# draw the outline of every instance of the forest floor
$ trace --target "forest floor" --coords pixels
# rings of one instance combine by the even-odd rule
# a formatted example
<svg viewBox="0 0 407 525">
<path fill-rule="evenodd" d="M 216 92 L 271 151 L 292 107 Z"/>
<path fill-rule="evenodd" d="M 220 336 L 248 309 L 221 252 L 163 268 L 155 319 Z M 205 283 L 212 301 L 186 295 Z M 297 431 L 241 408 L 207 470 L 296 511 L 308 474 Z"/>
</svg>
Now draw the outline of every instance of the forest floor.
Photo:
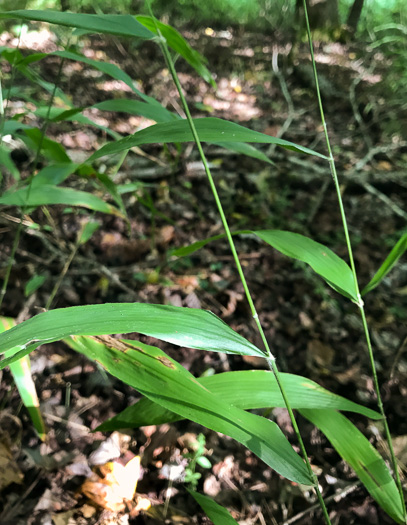
<svg viewBox="0 0 407 525">
<path fill-rule="evenodd" d="M 58 342 L 41 347 L 32 356 L 32 369 L 49 433 L 45 444 L 38 439 L 7 370 L 3 370 L 0 394 L 1 441 L 11 448 L 18 480 L 0 492 L 0 521 L 1 525 L 208 523 L 182 482 L 168 479 L 171 464 L 185 468 L 184 455 L 192 450 L 200 432 L 205 436 L 206 455 L 213 467 L 197 470 L 203 475 L 197 488 L 228 508 L 239 524 L 323 524 L 313 493 L 281 478 L 235 441 L 186 421 L 123 431 L 109 439 L 106 433 L 90 431 L 140 398 L 136 392 Z M 51 306 L 55 308 L 97 303 L 138 301 L 210 309 L 241 334 L 261 347 L 226 240 L 215 241 L 188 257 L 174 258 L 170 250 L 223 232 L 196 148 L 153 145 L 129 154 L 114 180 L 119 184 L 134 184 L 134 191 L 123 195 L 131 227 L 119 217 L 95 214 L 101 226 L 88 243 L 80 247 Z M 335 156 L 361 284 L 366 284 L 399 238 L 406 224 L 407 181 L 405 174 L 407 147 L 401 138 L 407 129 L 407 110 L 401 103 L 391 59 L 361 43 L 349 45 L 326 43 L 315 46 L 326 118 Z M 302 375 L 339 394 L 376 410 L 370 367 L 357 307 L 326 287 L 312 271 L 246 235 L 235 240 L 262 323 L 280 369 Z M 219 86 L 216 92 L 179 60 L 177 66 L 194 116 L 217 116 L 325 153 L 308 51 L 301 46 L 288 58 L 289 48 L 277 36 L 209 31 L 183 34 L 206 58 Z M 232 229 L 281 229 L 299 232 L 327 245 L 347 260 L 347 255 L 337 200 L 328 165 L 306 156 L 272 147 L 260 147 L 273 159 L 273 166 L 210 146 L 205 148 Z M 378 288 L 367 297 L 366 305 L 386 413 L 403 471 L 407 460 L 407 364 L 404 353 L 407 337 L 407 263 L 401 261 Z M 39 231 L 27 230 L 19 244 L 2 314 L 23 320 L 41 311 L 73 247 L 84 213 L 56 206 L 34 211 L 29 217 L 44 227 Z M 317 471 L 333 524 L 360 524 L 383 525 L 393 523 L 358 483 L 357 478 L 320 432 L 299 416 L 299 424 L 309 456 Z M 136 492 L 151 501 L 149 512 L 104 510 L 84 494 L 83 483 L 93 464 L 118 456 L 127 458 L 141 454 L 142 470 Z M 135 49 L 115 39 L 94 37 L 83 51 L 91 58 L 114 60 L 142 85 L 142 89 L 172 110 L 179 111 L 177 94 L 157 49 L 150 43 Z M 60 87 L 82 108 L 111 98 L 131 97 L 125 85 L 93 74 L 89 67 L 65 62 Z M 262 360 L 176 348 L 160 343 L 160 347 L 195 375 L 263 367 Z M 107 140 L 103 133 L 76 123 L 51 124 L 47 134 L 62 144 L 74 161 L 85 158 Z M 122 134 L 129 134 L 152 123 L 143 118 L 124 114 L 90 112 L 98 122 Z M 4 273 L 16 229 L 17 209 L 7 208 L 0 213 L 0 272 Z M 378 423 L 354 414 L 348 416 L 383 455 L 387 454 Z M 273 409 L 270 413 L 296 448 L 296 439 L 285 409 Z M 26 299 L 23 286 L 35 273 L 47 275 L 44 285 Z M 52 82 L 60 64 L 55 57 L 40 62 L 42 76 Z M 45 38 L 37 49 L 48 51 L 56 44 Z M 23 172 L 28 173 L 30 158 L 17 159 Z M 83 180 L 71 178 L 74 187 L 84 188 Z M 109 170 L 108 161 L 98 163 L 99 170 Z M 157 341 L 143 336 L 141 341 L 156 345 Z M 11 36 L 4 33 L 1 43 L 11 42 Z"/>
</svg>

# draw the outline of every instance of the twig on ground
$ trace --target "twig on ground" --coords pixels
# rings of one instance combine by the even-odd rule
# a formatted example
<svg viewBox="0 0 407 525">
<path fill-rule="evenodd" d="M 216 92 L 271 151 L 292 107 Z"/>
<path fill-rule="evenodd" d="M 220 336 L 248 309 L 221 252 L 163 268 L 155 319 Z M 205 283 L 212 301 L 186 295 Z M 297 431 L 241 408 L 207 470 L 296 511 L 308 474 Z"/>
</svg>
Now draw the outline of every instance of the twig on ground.
<svg viewBox="0 0 407 525">
<path fill-rule="evenodd" d="M 407 213 L 403 210 L 392 200 L 373 186 L 369 182 L 365 182 L 360 184 L 365 188 L 365 190 L 373 195 L 383 202 L 397 215 L 401 217 L 407 221 Z"/>
<path fill-rule="evenodd" d="M 359 481 L 349 486 L 348 486 L 339 492 L 324 499 L 327 504 L 332 501 L 337 503 L 359 488 L 362 484 Z M 314 511 L 319 509 L 319 504 L 314 504 L 308 508 L 289 519 L 285 521 L 282 525 L 291 525 L 296 522 L 300 519 Z"/>
<path fill-rule="evenodd" d="M 285 99 L 287 103 L 288 109 L 288 115 L 282 126 L 279 129 L 276 135 L 276 138 L 281 138 L 287 131 L 291 125 L 296 115 L 296 113 L 291 95 L 290 94 L 284 77 L 280 71 L 278 65 L 278 47 L 274 45 L 272 56 L 272 65 L 273 73 L 277 78 L 281 87 L 282 92 Z M 276 144 L 271 144 L 267 151 L 266 155 L 270 157 L 273 155 L 276 148 Z M 306 111 L 300 111 L 298 115 L 302 114 Z"/>
<path fill-rule="evenodd" d="M 394 143 L 385 145 L 377 146 L 369 150 L 367 154 L 362 159 L 358 161 L 354 168 L 356 172 L 357 171 L 362 170 L 364 166 L 370 162 L 374 157 L 376 155 L 380 153 L 387 153 L 391 151 L 396 151 L 402 148 L 407 147 L 407 141 L 401 141 Z"/>
</svg>

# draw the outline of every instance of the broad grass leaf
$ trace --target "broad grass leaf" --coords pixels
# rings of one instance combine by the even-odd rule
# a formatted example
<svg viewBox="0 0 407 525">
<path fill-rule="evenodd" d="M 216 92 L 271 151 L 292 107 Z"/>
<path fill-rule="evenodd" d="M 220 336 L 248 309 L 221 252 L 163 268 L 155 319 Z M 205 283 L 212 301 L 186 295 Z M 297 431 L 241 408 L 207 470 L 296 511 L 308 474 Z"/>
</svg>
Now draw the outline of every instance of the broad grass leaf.
<svg viewBox="0 0 407 525">
<path fill-rule="evenodd" d="M 128 15 L 121 15 L 89 14 L 79 13 L 81 14 L 48 10 L 16 10 L 14 11 L 0 12 L 0 18 L 17 19 L 21 20 L 38 21 L 81 29 L 89 32 L 98 33 L 111 34 L 119 36 L 146 39 L 154 38 L 154 34 L 132 16 Z"/>
<path fill-rule="evenodd" d="M 320 157 L 326 159 L 324 155 L 299 145 L 258 132 L 249 129 L 231 122 L 217 118 L 208 117 L 204 118 L 193 119 L 199 137 L 202 142 L 244 142 L 276 144 L 290 150 Z M 116 154 L 136 146 L 140 146 L 144 144 L 159 143 L 193 142 L 194 140 L 187 119 L 183 119 L 172 122 L 156 124 L 113 143 L 109 143 L 102 147 L 89 158 L 86 162 L 91 162 L 106 155 Z"/>
<path fill-rule="evenodd" d="M 344 416 L 334 410 L 323 410 L 301 409 L 301 414 L 308 419 L 323 432 L 339 454 L 354 470 L 370 494 L 385 511 L 398 523 L 405 523 L 403 516 L 403 510 L 396 484 L 386 464 L 381 456 L 364 435 Z"/>
<path fill-rule="evenodd" d="M 24 124 L 16 120 L 7 120 L 4 122 L 3 129 L 3 136 L 9 134 L 13 135 L 17 132 L 21 130 L 26 130 L 33 129 L 32 127 L 26 124 Z"/>
<path fill-rule="evenodd" d="M 77 169 L 78 165 L 74 163 L 71 162 L 67 163 L 63 163 L 55 164 L 48 166 L 40 170 L 32 179 L 31 188 L 35 187 L 39 188 L 44 185 L 46 186 L 50 185 L 55 186 L 60 184 L 63 182 Z"/>
<path fill-rule="evenodd" d="M 123 82 L 136 94 L 147 103 L 151 104 L 164 109 L 162 105 L 155 99 L 144 94 L 137 88 L 134 80 L 126 73 L 113 63 L 98 61 L 88 58 L 79 53 L 71 51 L 57 51 L 51 54 L 67 59 L 82 62 L 92 67 L 115 79 Z"/>
<path fill-rule="evenodd" d="M 250 144 L 243 142 L 218 142 L 213 144 L 215 144 L 225 149 L 236 152 L 236 153 L 245 155 L 268 163 L 274 165 L 275 163 L 268 158 L 267 155 Z"/>
<path fill-rule="evenodd" d="M 124 111 L 130 113 L 144 116 L 159 123 L 181 120 L 179 116 L 169 111 L 165 108 L 155 99 L 146 95 L 136 88 L 135 83 L 130 76 L 114 64 L 106 62 L 97 61 L 86 57 L 76 52 L 68 51 L 57 51 L 51 54 L 63 58 L 82 62 L 93 67 L 117 80 L 124 82 L 128 87 L 144 101 L 144 105 L 142 102 L 123 99 L 102 102 L 91 106 L 101 110 L 114 111 Z M 76 120 L 85 124 L 89 124 L 104 130 L 117 141 L 117 134 L 112 133 L 108 128 L 97 124 L 90 119 L 78 114 L 84 108 L 71 108 L 67 110 L 56 110 L 56 108 L 52 108 L 53 112 L 52 120 Z M 213 143 L 240 154 L 246 155 L 268 163 L 272 163 L 265 154 L 249 144 L 234 141 L 233 143 L 221 142 L 215 142 Z M 45 53 L 37 53 L 32 56 L 32 61 L 39 60 L 49 55 Z M 21 55 L 20 68 L 24 70 L 25 74 L 29 75 L 27 67 L 23 67 L 24 60 Z M 42 84 L 44 81 L 37 79 L 38 83 Z M 44 110 L 44 115 L 48 110 Z M 67 102 L 66 97 L 63 101 Z"/>
<path fill-rule="evenodd" d="M 238 523 L 230 514 L 227 509 L 223 507 L 210 498 L 187 488 L 188 491 L 191 495 L 204 511 L 214 525 L 238 525 Z"/>
<path fill-rule="evenodd" d="M 309 485 L 313 483 L 302 459 L 293 449 L 277 425 L 269 420 L 244 411 L 224 402 L 220 397 L 213 394 L 197 382 L 189 372 L 159 349 L 133 341 L 119 341 L 110 336 L 91 338 L 73 337 L 70 346 L 100 364 L 110 373 L 162 406 L 217 432 L 230 436 L 248 448 L 268 465 L 283 476 L 293 481 Z"/>
<path fill-rule="evenodd" d="M 162 36 L 166 39 L 167 45 L 184 58 L 206 82 L 210 83 L 216 89 L 216 84 L 212 76 L 206 66 L 206 59 L 190 46 L 180 33 L 170 26 L 158 21 L 159 20 L 154 21 L 152 17 L 139 15 L 135 18 L 153 33 L 157 34 L 156 23 Z"/>
<path fill-rule="evenodd" d="M 17 346 L 24 349 L 35 339 L 37 345 L 62 339 L 72 335 L 95 335 L 137 332 L 180 346 L 218 352 L 265 357 L 262 351 L 234 331 L 218 317 L 209 311 L 180 307 L 139 303 L 117 303 L 80 306 L 61 309 L 57 309 L 42 313 L 20 324 L 6 333 L 0 335 L 0 353 Z"/>
<path fill-rule="evenodd" d="M 404 253 L 407 249 L 407 233 L 402 235 L 402 236 L 393 248 L 390 253 L 382 264 L 379 269 L 371 280 L 362 291 L 360 295 L 364 295 L 374 289 L 385 277 L 393 268 Z"/>
<path fill-rule="evenodd" d="M 11 153 L 5 145 L 0 145 L 0 165 L 6 170 L 10 173 L 15 180 L 20 180 L 20 173 L 13 160 L 12 161 Z M 0 174 L 0 183 L 2 180 L 3 176 L 4 175 Z"/>
<path fill-rule="evenodd" d="M 297 233 L 279 230 L 240 230 L 232 233 L 233 235 L 248 234 L 254 234 L 285 255 L 308 264 L 317 273 L 324 278 L 327 283 L 338 292 L 354 301 L 357 301 L 355 286 L 352 272 L 348 264 L 327 247 L 307 237 Z M 182 256 L 189 255 L 212 241 L 225 238 L 226 234 L 220 234 L 210 238 L 195 242 L 190 245 L 173 250 L 171 255 Z"/>
<path fill-rule="evenodd" d="M 54 85 L 49 83 L 45 83 L 32 69 L 27 67 L 27 64 L 37 61 L 49 56 L 57 56 L 64 59 L 72 60 L 84 63 L 94 68 L 115 79 L 124 83 L 138 96 L 147 103 L 165 109 L 157 100 L 144 94 L 136 87 L 135 82 L 130 76 L 113 63 L 94 60 L 84 56 L 76 51 L 68 50 L 63 50 L 50 53 L 34 53 L 24 58 L 18 50 L 18 60 L 15 66 L 28 78 L 34 82 L 36 81 L 51 93 Z M 10 63 L 14 65 L 13 53 L 17 50 L 9 50 L 8 48 L 0 47 L 0 51 Z M 71 101 L 60 90 L 55 94 L 61 98 L 67 106 L 71 106 Z"/>
<path fill-rule="evenodd" d="M 299 234 L 293 232 L 274 230 L 263 230 L 253 232 L 260 238 L 285 255 L 310 265 L 313 270 L 326 280 L 325 281 L 338 292 L 352 300 L 357 301 L 356 290 L 352 272 L 348 264 L 331 250 L 325 246 L 311 239 Z"/>
<path fill-rule="evenodd" d="M 30 357 L 27 355 L 9 365 L 10 366 L 10 371 L 12 375 L 19 394 L 24 405 L 29 413 L 39 437 L 43 440 L 46 434 L 46 428 L 41 414 L 39 400 L 37 395 L 36 388 L 31 373 Z M 16 325 L 13 318 L 0 317 L 0 333 L 1 333 Z M 5 357 L 13 353 L 12 349 L 5 353 Z"/>
<path fill-rule="evenodd" d="M 273 373 L 268 371 L 256 370 L 248 370 L 246 371 L 226 372 L 196 379 L 199 383 L 226 402 L 244 410 L 277 407 L 286 407 Z M 339 396 L 323 388 L 313 381 L 301 376 L 285 373 L 281 373 L 281 378 L 288 398 L 293 409 L 305 408 L 322 409 L 327 408 L 355 412 L 373 419 L 380 419 L 381 415 L 377 412 Z M 148 399 L 144 398 L 98 426 L 98 430 L 107 431 L 151 425 L 158 425 L 179 420 L 179 416 L 166 410 Z"/>
<path fill-rule="evenodd" d="M 27 187 L 15 191 L 4 193 L 0 200 L 0 204 L 18 206 L 23 207 L 27 206 L 34 207 L 45 205 L 54 205 L 58 204 L 83 207 L 100 212 L 120 216 L 124 216 L 118 209 L 102 200 L 98 197 L 90 193 L 69 188 L 43 184 L 39 186 L 33 186 L 29 191 Z"/>
<path fill-rule="evenodd" d="M 135 115 L 139 115 L 157 122 L 170 122 L 179 119 L 176 115 L 172 113 L 162 106 L 148 102 L 143 102 L 135 100 L 123 99 L 112 99 L 114 100 L 109 100 L 93 105 L 92 107 L 100 110 L 109 111 L 123 112 Z"/>
<path fill-rule="evenodd" d="M 36 152 L 40 148 L 41 154 L 49 160 L 59 163 L 71 163 L 70 159 L 62 145 L 44 136 L 42 132 L 37 128 L 33 128 L 29 129 L 24 129 L 23 133 L 19 134 L 20 139 L 25 143 L 27 147 Z"/>
<path fill-rule="evenodd" d="M 166 122 L 170 122 L 181 119 L 177 115 L 169 111 L 162 106 L 141 101 L 125 99 L 114 99 L 101 102 L 89 107 L 105 111 L 111 111 L 124 112 L 135 115 L 139 115 L 159 123 Z M 62 110 L 59 108 L 52 108 L 53 121 L 56 122 L 64 120 L 77 121 L 103 129 L 108 134 L 116 140 L 121 138 L 117 133 L 113 132 L 108 128 L 100 125 L 79 113 L 86 108 L 74 108 L 66 110 Z M 220 142 L 214 144 L 237 153 L 252 157 L 270 164 L 274 164 L 265 154 L 254 147 L 250 144 L 236 142 L 234 143 Z M 36 112 L 37 115 L 46 114 L 47 108 Z"/>
</svg>

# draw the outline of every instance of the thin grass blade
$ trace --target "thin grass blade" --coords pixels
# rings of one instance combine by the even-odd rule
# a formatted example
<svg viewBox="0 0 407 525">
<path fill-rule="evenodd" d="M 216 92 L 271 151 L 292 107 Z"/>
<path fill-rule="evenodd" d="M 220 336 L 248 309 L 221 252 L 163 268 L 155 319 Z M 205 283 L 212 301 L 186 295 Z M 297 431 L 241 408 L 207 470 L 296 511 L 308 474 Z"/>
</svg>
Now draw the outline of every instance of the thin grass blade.
<svg viewBox="0 0 407 525">
<path fill-rule="evenodd" d="M 390 272 L 407 249 L 407 233 L 405 233 L 399 240 L 393 248 L 390 253 L 382 264 L 379 269 L 371 280 L 362 291 L 361 294 L 362 296 L 374 289 L 386 276 Z"/>
<path fill-rule="evenodd" d="M 34 426 L 41 440 L 44 440 L 46 436 L 46 427 L 41 414 L 39 401 L 34 382 L 32 378 L 30 360 L 29 356 L 25 356 L 10 365 L 10 370 L 22 401 L 28 412 L 32 420 Z M 4 317 L 0 317 L 0 333 L 5 331 L 16 325 L 14 319 Z M 8 353 L 6 352 L 4 357 L 8 357 Z"/>
<path fill-rule="evenodd" d="M 403 509 L 396 484 L 384 460 L 363 434 L 344 416 L 334 410 L 324 410 L 302 409 L 301 414 L 308 419 L 323 432 L 342 458 L 351 466 L 370 494 L 385 511 L 398 523 L 405 523 L 403 516 Z"/>
<path fill-rule="evenodd" d="M 90 193 L 69 188 L 43 184 L 39 186 L 34 185 L 28 193 L 26 187 L 16 191 L 4 193 L 0 200 L 0 204 L 24 207 L 28 206 L 35 207 L 45 205 L 53 205 L 60 204 L 64 205 L 84 207 L 92 210 L 123 217 L 122 212 L 113 206 L 105 202 L 98 197 Z"/>
<path fill-rule="evenodd" d="M 191 495 L 204 511 L 214 525 L 238 525 L 238 523 L 231 515 L 228 510 L 223 507 L 210 498 L 187 488 L 188 491 Z"/>
</svg>

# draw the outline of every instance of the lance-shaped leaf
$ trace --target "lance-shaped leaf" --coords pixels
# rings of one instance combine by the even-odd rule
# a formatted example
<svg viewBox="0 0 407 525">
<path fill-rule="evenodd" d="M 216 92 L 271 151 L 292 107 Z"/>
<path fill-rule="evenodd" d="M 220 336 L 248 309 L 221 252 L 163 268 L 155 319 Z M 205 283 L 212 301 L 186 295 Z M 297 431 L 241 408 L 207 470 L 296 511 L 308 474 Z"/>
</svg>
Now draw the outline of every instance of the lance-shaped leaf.
<svg viewBox="0 0 407 525">
<path fill-rule="evenodd" d="M 35 345 L 62 339 L 72 335 L 90 335 L 117 334 L 135 332 L 150 336 L 176 345 L 210 351 L 266 357 L 262 351 L 234 331 L 218 317 L 209 311 L 172 306 L 137 303 L 117 303 L 80 306 L 53 310 L 39 314 L 0 335 L 0 353 L 15 347 L 20 347 L 21 352 L 35 341 Z"/>
<path fill-rule="evenodd" d="M 354 470 L 370 494 L 387 513 L 398 523 L 405 523 L 399 492 L 388 468 L 382 457 L 363 434 L 343 415 L 333 410 L 324 410 L 306 409 L 299 412 L 323 432 L 340 455 Z"/>
<path fill-rule="evenodd" d="M 331 250 L 325 246 L 311 239 L 299 234 L 293 232 L 274 230 L 263 230 L 254 232 L 259 237 L 266 242 L 285 255 L 306 263 L 317 273 L 322 276 L 330 286 L 343 295 L 353 300 L 357 301 L 356 290 L 352 271 L 345 261 L 339 257 Z"/>
<path fill-rule="evenodd" d="M 366 286 L 361 293 L 363 295 L 374 289 L 385 277 L 392 269 L 397 263 L 400 258 L 404 253 L 407 249 L 407 233 L 405 233 L 399 240 L 391 251 L 374 276 L 371 280 Z"/>
<path fill-rule="evenodd" d="M 38 21 L 81 29 L 89 32 L 111 34 L 126 37 L 131 37 L 143 39 L 150 39 L 154 37 L 154 34 L 132 16 L 129 15 L 81 14 L 48 10 L 16 10 L 14 11 L 0 12 L 0 18 L 6 18 L 19 19 L 33 21 Z"/>
<path fill-rule="evenodd" d="M 258 132 L 249 129 L 239 125 L 222 119 L 209 117 L 210 118 L 203 118 L 193 119 L 198 134 L 201 141 L 214 143 L 221 142 L 244 142 L 276 144 L 290 150 L 320 157 L 326 159 L 324 155 L 299 145 Z M 133 147 L 145 144 L 157 143 L 182 142 L 193 142 L 194 140 L 188 121 L 183 119 L 177 121 L 165 123 L 161 123 L 151 126 L 113 143 L 109 143 L 102 147 L 89 158 L 87 162 L 91 162 L 106 155 L 116 154 Z"/>
<path fill-rule="evenodd" d="M 130 114 L 140 115 L 157 122 L 172 122 L 181 118 L 159 105 L 134 100 L 124 99 L 115 99 L 101 102 L 89 107 L 101 110 L 126 112 Z M 107 134 L 111 135 L 114 139 L 119 139 L 118 134 L 105 127 L 100 125 L 85 117 L 80 113 L 84 108 L 74 108 L 67 110 L 63 110 L 59 108 L 51 108 L 52 121 L 69 120 L 83 122 L 81 123 L 92 125 L 104 130 Z M 234 142 L 230 143 L 224 142 L 219 142 L 214 144 L 237 153 L 252 157 L 270 164 L 274 164 L 265 154 L 249 144 L 241 142 Z M 40 108 L 34 113 L 45 116 L 48 112 L 48 108 Z"/>
<path fill-rule="evenodd" d="M 187 488 L 188 491 L 195 500 L 201 507 L 214 525 L 238 525 L 237 521 L 233 518 L 227 510 L 223 507 L 210 498 Z"/>
<path fill-rule="evenodd" d="M 34 151 L 36 151 L 41 147 L 41 152 L 47 159 L 51 159 L 59 163 L 69 163 L 70 159 L 62 145 L 55 141 L 54 141 L 43 135 L 42 131 L 36 128 L 32 128 L 30 129 L 24 129 L 24 133 L 19 133 L 18 136 L 26 145 Z"/>
<path fill-rule="evenodd" d="M 35 185 L 29 190 L 25 187 L 19 190 L 5 193 L 0 199 L 0 204 L 20 206 L 22 207 L 27 206 L 34 207 L 44 205 L 54 205 L 59 204 L 84 207 L 92 210 L 114 215 L 123 216 L 121 212 L 113 206 L 105 202 L 98 197 L 90 193 L 69 188 L 43 184 L 39 186 Z"/>
<path fill-rule="evenodd" d="M 79 61 L 87 64 L 117 80 L 124 82 L 137 95 L 144 100 L 144 104 L 137 101 L 123 100 L 106 101 L 92 106 L 102 110 L 117 111 L 124 111 L 134 114 L 139 114 L 158 122 L 171 122 L 175 120 L 181 120 L 179 116 L 169 111 L 165 108 L 155 99 L 146 95 L 136 88 L 134 80 L 117 66 L 111 63 L 93 60 L 75 52 L 69 51 L 57 51 L 53 53 L 35 53 L 23 59 L 20 53 L 17 66 L 24 74 L 28 75 L 30 71 L 25 64 L 43 59 L 49 55 L 54 55 L 62 58 Z M 249 144 L 242 142 L 224 142 L 223 136 L 222 141 L 213 143 L 240 154 L 246 155 L 268 163 L 272 163 L 265 154 Z M 84 108 L 71 108 L 65 111 L 63 110 L 55 111 L 52 107 L 57 120 L 64 119 L 77 120 L 85 124 L 93 125 L 105 130 L 106 133 L 117 139 L 117 136 L 110 130 L 87 119 L 82 115 L 76 114 Z M 44 82 L 37 81 L 45 86 Z M 69 101 L 64 100 L 69 106 Z M 13 63 L 10 56 L 9 61 Z M 40 109 L 36 111 L 40 114 Z"/>
<path fill-rule="evenodd" d="M 158 108 L 162 108 L 163 112 L 167 111 L 157 100 L 144 94 L 136 87 L 135 82 L 130 76 L 119 68 L 119 67 L 112 63 L 94 60 L 84 56 L 79 53 L 71 51 L 55 51 L 52 55 L 71 60 L 79 61 L 91 66 L 109 76 L 126 84 L 130 89 L 147 103 L 155 106 Z M 41 58 L 48 55 L 44 54 Z"/>
<path fill-rule="evenodd" d="M 44 440 L 46 435 L 46 428 L 41 414 L 39 400 L 37 395 L 36 388 L 31 373 L 31 366 L 29 356 L 25 356 L 10 365 L 10 370 L 22 401 L 28 412 L 33 422 L 35 428 L 39 435 L 40 439 Z M 0 333 L 16 325 L 14 319 L 4 317 L 0 317 Z M 7 351 L 4 357 L 8 357 Z M 8 351 L 11 355 L 12 350 Z"/>
<path fill-rule="evenodd" d="M 308 264 L 317 273 L 326 280 L 327 283 L 338 292 L 354 301 L 357 301 L 356 290 L 352 272 L 348 264 L 327 247 L 309 238 L 297 233 L 278 230 L 260 230 L 256 231 L 248 230 L 233 231 L 231 235 L 248 234 L 254 234 L 285 255 Z M 226 238 L 226 234 L 220 234 L 204 240 L 198 241 L 190 245 L 172 251 L 172 254 L 178 256 L 186 256 L 201 248 L 211 241 Z"/>
<path fill-rule="evenodd" d="M 189 372 L 159 349 L 133 341 L 120 341 L 108 336 L 101 336 L 94 338 L 72 338 L 71 346 L 91 359 L 98 362 L 110 373 L 136 389 L 144 395 L 168 409 L 217 432 L 230 436 L 248 448 L 269 466 L 288 479 L 308 485 L 313 484 L 304 462 L 295 452 L 277 425 L 268 419 L 246 412 L 227 403 L 198 383 Z"/>
<path fill-rule="evenodd" d="M 198 382 L 224 401 L 242 409 L 256 409 L 274 407 L 286 407 L 274 375 L 272 372 L 260 370 L 247 370 L 245 371 L 228 372 L 206 377 L 197 378 Z M 298 375 L 281 373 L 281 379 L 292 409 L 307 408 L 323 409 L 328 408 L 359 413 L 373 419 L 380 419 L 381 415 L 377 412 L 339 396 L 325 389 L 313 381 Z M 107 431 L 151 425 L 158 425 L 179 420 L 180 418 L 177 414 L 168 411 L 146 398 L 143 398 L 114 417 L 104 422 L 97 429 L 101 431 Z"/>
</svg>

